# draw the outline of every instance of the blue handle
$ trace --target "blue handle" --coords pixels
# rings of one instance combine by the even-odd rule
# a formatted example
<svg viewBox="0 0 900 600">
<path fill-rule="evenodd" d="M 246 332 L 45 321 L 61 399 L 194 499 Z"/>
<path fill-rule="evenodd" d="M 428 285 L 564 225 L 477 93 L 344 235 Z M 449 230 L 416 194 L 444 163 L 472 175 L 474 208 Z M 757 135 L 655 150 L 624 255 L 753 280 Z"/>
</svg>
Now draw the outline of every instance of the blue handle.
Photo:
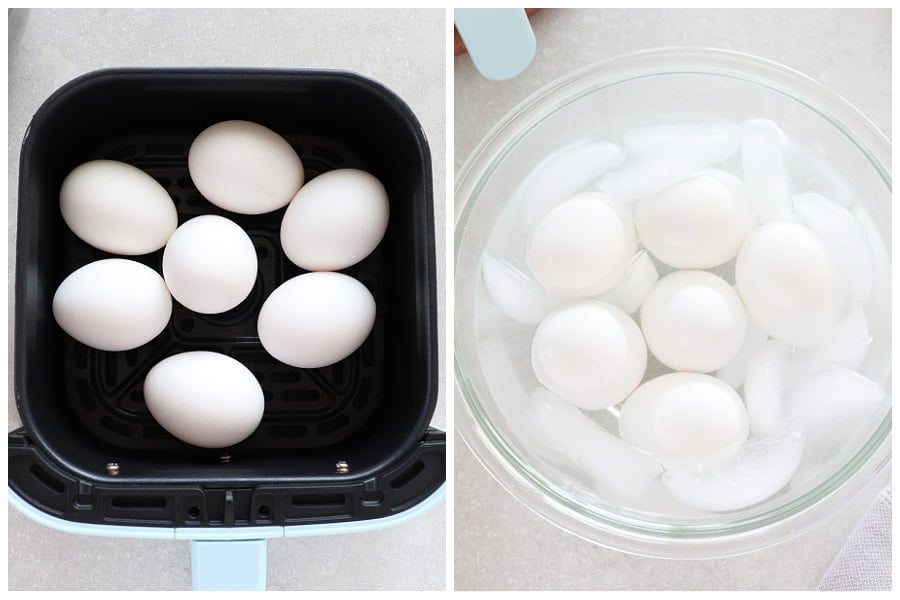
<svg viewBox="0 0 900 600">
<path fill-rule="evenodd" d="M 252 540 L 206 540 L 192 541 L 191 555 L 192 565 L 192 583 L 194 591 L 264 591 L 266 587 L 266 539 L 254 539 Z"/>
<path fill-rule="evenodd" d="M 501 80 L 512 78 L 522 72 L 531 62 L 535 53 L 536 41 L 525 10 L 521 8 L 511 9 L 455 9 L 454 18 L 456 27 L 476 68 L 488 79 Z"/>
</svg>

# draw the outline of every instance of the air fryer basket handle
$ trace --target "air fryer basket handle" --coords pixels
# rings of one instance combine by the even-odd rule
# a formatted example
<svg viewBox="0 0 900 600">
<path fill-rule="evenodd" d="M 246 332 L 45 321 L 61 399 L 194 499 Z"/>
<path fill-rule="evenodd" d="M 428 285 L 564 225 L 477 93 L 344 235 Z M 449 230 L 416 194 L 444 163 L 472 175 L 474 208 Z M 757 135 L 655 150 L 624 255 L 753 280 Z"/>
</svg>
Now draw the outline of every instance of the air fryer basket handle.
<svg viewBox="0 0 900 600">
<path fill-rule="evenodd" d="M 252 540 L 196 540 L 191 542 L 192 586 L 194 591 L 264 591 L 266 587 L 266 539 L 254 539 Z"/>
<path fill-rule="evenodd" d="M 24 427 L 8 433 L 11 503 L 36 520 L 50 527 L 81 534 L 186 539 L 177 534 L 180 523 L 172 520 L 165 526 L 110 526 L 104 507 L 122 511 L 106 499 L 114 497 L 126 500 L 126 506 L 160 498 L 163 502 L 141 507 L 142 512 L 163 511 L 178 503 L 177 495 L 189 493 L 201 498 L 203 490 L 195 486 L 185 490 L 174 487 L 165 491 L 123 481 L 119 484 L 92 482 L 80 479 L 52 460 L 32 441 Z M 384 490 L 383 503 L 391 508 L 392 516 L 372 521 L 356 520 L 323 523 L 327 530 L 302 525 L 288 528 L 268 527 L 244 531 L 245 535 L 273 536 L 273 529 L 282 529 L 275 537 L 293 537 L 371 529 L 375 521 L 381 521 L 376 528 L 397 524 L 401 513 L 413 518 L 442 498 L 446 460 L 446 432 L 430 427 L 414 451 L 380 477 L 381 485 L 378 489 Z M 266 577 L 266 539 L 235 539 L 222 536 L 223 532 L 212 526 L 207 533 L 191 532 L 201 538 L 192 540 L 192 582 L 194 590 L 264 590 Z M 201 539 L 219 533 L 222 539 Z M 261 494 L 273 494 L 268 489 Z"/>
</svg>

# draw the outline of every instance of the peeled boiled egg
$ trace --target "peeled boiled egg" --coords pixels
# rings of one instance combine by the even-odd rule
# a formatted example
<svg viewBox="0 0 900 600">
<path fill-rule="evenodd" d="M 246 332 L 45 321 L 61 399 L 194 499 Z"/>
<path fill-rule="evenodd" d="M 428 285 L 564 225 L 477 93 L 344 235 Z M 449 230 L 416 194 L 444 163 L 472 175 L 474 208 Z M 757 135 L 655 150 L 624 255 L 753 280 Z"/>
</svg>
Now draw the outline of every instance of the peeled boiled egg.
<svg viewBox="0 0 900 600">
<path fill-rule="evenodd" d="M 334 169 L 316 177 L 303 186 L 292 200 L 283 218 L 280 236 L 285 255 L 295 264 L 309 271 L 334 271 L 346 268 L 362 260 L 374 250 L 384 235 L 388 224 L 389 204 L 385 188 L 377 178 L 361 169 Z"/>
<path fill-rule="evenodd" d="M 619 432 L 622 439 L 635 447 L 651 454 L 668 468 L 685 461 L 695 461 L 742 443 L 749 436 L 749 420 L 742 400 L 730 386 L 711 376 L 694 373 L 670 373 L 647 381 L 631 394 L 621 407 L 619 418 Z"/>
<path fill-rule="evenodd" d="M 703 269 L 723 264 L 736 256 L 745 238 L 756 225 L 756 217 L 750 199 L 744 190 L 742 182 L 731 174 L 721 171 L 709 170 L 697 174 L 641 201 L 635 212 L 635 224 L 642 243 L 659 260 L 673 267 L 684 269 Z"/>
<path fill-rule="evenodd" d="M 661 279 L 647 295 L 641 308 L 641 326 L 649 349 L 658 360 L 674 370 L 706 373 L 717 369 L 729 363 L 741 349 L 745 337 L 746 325 L 745 309 L 736 291 L 721 278 L 703 271 L 677 271 Z"/>
<path fill-rule="evenodd" d="M 736 287 L 747 309 L 767 333 L 774 338 L 794 347 L 810 347 L 818 345 L 828 339 L 837 322 L 846 303 L 846 290 L 836 266 L 822 241 L 805 226 L 790 221 L 773 221 L 762 226 L 748 236 L 738 255 L 735 267 Z"/>
<path fill-rule="evenodd" d="M 647 352 L 643 337 L 636 323 L 623 311 L 612 304 L 596 301 L 583 301 L 564 306 L 549 314 L 539 326 L 532 341 L 531 360 L 535 375 L 542 385 L 562 399 L 588 410 L 596 410 L 617 404 L 633 391 L 644 376 L 647 360 Z"/>
<path fill-rule="evenodd" d="M 234 445 L 248 437 L 258 426 L 264 413 L 264 396 L 260 384 L 251 371 L 237 360 L 220 353 L 204 351 L 193 351 L 173 355 L 156 364 L 148 373 L 144 381 L 143 394 L 148 409 L 156 421 L 173 436 L 192 445 L 207 448 L 220 448 Z"/>
<path fill-rule="evenodd" d="M 152 177 L 143 171 L 126 163 L 110 160 L 95 160 L 80 165 L 67 175 L 60 190 L 60 208 L 64 221 L 79 238 L 98 249 L 119 255 L 138 255 L 153 252 L 163 247 L 177 226 L 177 213 L 173 202 L 166 190 Z"/>
<path fill-rule="evenodd" d="M 203 215 L 188 220 L 175 231 L 164 250 L 162 266 L 164 279 L 175 299 L 186 307 L 198 313 L 213 314 L 224 312 L 240 304 L 251 292 L 257 277 L 257 256 L 253 243 L 243 229 L 229 219 L 214 215 Z"/>
<path fill-rule="evenodd" d="M 613 288 L 625 274 L 628 265 L 637 248 L 637 240 L 631 215 L 618 201 L 600 192 L 586 192 L 575 195 L 557 206 L 539 221 L 530 235 L 527 250 L 528 261 L 535 277 L 542 286 L 553 294 L 573 298 L 584 298 L 600 294 Z"/>
<path fill-rule="evenodd" d="M 105 259 L 90 263 L 76 270 L 65 279 L 56 290 L 52 304 L 54 318 L 63 330 L 78 341 L 96 349 L 108 351 L 121 351 L 136 348 L 150 341 L 165 329 L 172 312 L 171 296 L 162 277 L 154 270 L 140 263 L 125 259 Z"/>
<path fill-rule="evenodd" d="M 213 204 L 223 209 L 242 214 L 259 214 L 273 211 L 287 205 L 304 183 L 304 169 L 300 158 L 290 144 L 280 135 L 268 128 L 256 123 L 240 120 L 231 120 L 215 124 L 202 131 L 191 144 L 188 155 L 188 168 L 192 180 L 202 195 Z"/>
<path fill-rule="evenodd" d="M 294 277 L 276 288 L 264 303 L 260 311 L 257 325 L 260 342 L 268 353 L 281 362 L 300 368 L 317 368 L 335 363 L 347 357 L 362 345 L 374 326 L 376 310 L 374 298 L 367 288 L 357 280 L 341 273 L 313 272 Z"/>
</svg>

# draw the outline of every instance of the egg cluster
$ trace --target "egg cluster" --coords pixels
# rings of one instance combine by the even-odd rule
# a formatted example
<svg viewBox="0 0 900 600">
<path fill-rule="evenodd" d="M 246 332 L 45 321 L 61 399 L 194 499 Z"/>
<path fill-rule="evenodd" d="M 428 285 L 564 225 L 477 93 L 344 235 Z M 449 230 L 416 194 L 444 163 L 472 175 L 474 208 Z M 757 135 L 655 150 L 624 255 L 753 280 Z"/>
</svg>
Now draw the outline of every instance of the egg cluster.
<svg viewBox="0 0 900 600">
<path fill-rule="evenodd" d="M 257 330 L 262 347 L 277 360 L 296 368 L 317 368 L 333 364 L 352 354 L 368 337 L 375 323 L 376 304 L 370 290 L 355 278 L 336 272 L 360 262 L 376 249 L 387 229 L 390 206 L 385 188 L 376 177 L 359 169 L 334 169 L 306 182 L 302 161 L 291 145 L 277 133 L 257 123 L 235 120 L 214 124 L 197 135 L 188 152 L 188 171 L 195 186 L 208 201 L 224 210 L 245 215 L 264 214 L 287 207 L 281 220 L 280 239 L 285 257 L 307 272 L 283 282 L 266 298 L 259 311 Z M 111 160 L 94 160 L 74 168 L 65 179 L 60 190 L 60 208 L 64 221 L 79 238 L 94 247 L 115 255 L 138 256 L 163 249 L 161 275 L 147 265 L 124 258 L 105 258 L 82 266 L 63 280 L 53 297 L 52 312 L 61 329 L 80 342 L 95 349 L 113 352 L 129 350 L 150 342 L 169 325 L 174 300 L 198 314 L 220 314 L 233 309 L 249 298 L 259 276 L 256 249 L 248 234 L 231 219 L 211 214 L 194 217 L 179 225 L 176 207 L 166 190 L 151 176 L 132 165 Z M 145 378 L 143 391 L 148 411 L 168 432 L 183 441 L 201 447 L 218 448 L 234 445 L 252 434 L 263 417 L 263 390 L 251 371 L 234 358 L 214 352 L 192 351 L 167 357 L 152 367 Z"/>
<path fill-rule="evenodd" d="M 805 447 L 833 448 L 844 442 L 885 397 L 881 386 L 858 373 L 871 340 L 864 312 L 873 286 L 873 254 L 866 233 L 845 205 L 816 193 L 793 193 L 782 157 L 789 140 L 775 123 L 757 118 L 741 125 L 652 127 L 627 133 L 623 146 L 592 141 L 575 145 L 544 162 L 519 188 L 519 208 L 510 212 L 525 256 L 493 248 L 483 255 L 482 270 L 487 295 L 508 318 L 535 327 L 531 341 L 530 366 L 539 386 L 522 412 L 521 429 L 540 455 L 589 475 L 600 492 L 614 500 L 639 500 L 660 479 L 670 496 L 685 505 L 706 510 L 737 510 L 763 500 L 784 487 L 796 473 Z M 608 411 L 617 421 L 618 432 L 610 432 L 590 411 Z M 670 372 L 646 379 L 650 356 Z M 743 177 L 710 166 L 724 163 L 741 169 Z M 587 179 L 602 163 L 605 174 Z M 847 260 L 847 244 L 852 245 L 854 260 Z M 568 175 L 554 180 L 543 172 Z"/>
</svg>

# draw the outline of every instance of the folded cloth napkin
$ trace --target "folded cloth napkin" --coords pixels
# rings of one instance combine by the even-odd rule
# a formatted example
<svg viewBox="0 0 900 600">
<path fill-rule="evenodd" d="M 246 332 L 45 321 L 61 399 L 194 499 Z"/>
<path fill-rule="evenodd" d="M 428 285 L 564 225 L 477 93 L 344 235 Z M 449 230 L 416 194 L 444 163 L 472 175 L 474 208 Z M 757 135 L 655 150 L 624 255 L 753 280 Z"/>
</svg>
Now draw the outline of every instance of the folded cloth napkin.
<svg viewBox="0 0 900 600">
<path fill-rule="evenodd" d="M 818 587 L 819 591 L 890 591 L 892 583 L 891 565 L 892 559 L 892 494 L 890 484 L 876 499 L 868 511 L 825 574 Z"/>
</svg>

